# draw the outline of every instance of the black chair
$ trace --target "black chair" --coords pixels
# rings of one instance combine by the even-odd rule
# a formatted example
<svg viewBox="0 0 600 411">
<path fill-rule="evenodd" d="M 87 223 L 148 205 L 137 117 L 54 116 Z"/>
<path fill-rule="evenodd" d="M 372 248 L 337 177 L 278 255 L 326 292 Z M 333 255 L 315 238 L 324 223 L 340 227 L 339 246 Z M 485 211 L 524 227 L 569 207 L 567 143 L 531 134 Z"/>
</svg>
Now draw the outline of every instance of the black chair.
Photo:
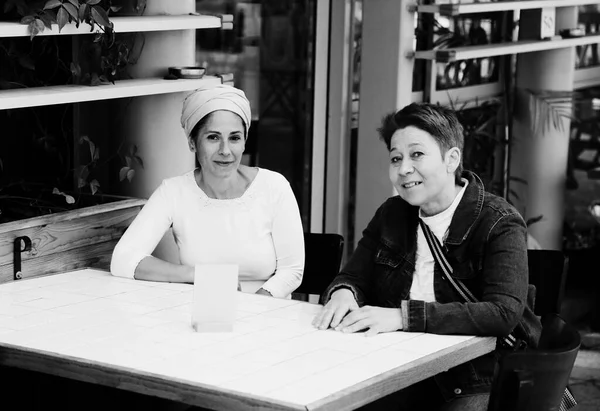
<svg viewBox="0 0 600 411">
<path fill-rule="evenodd" d="M 305 255 L 305 265 L 302 283 L 291 296 L 296 299 L 308 301 L 308 295 L 312 294 L 320 296 L 333 279 L 339 272 L 343 255 L 344 243 L 344 239 L 342 235 L 331 233 L 304 233 Z"/>
<path fill-rule="evenodd" d="M 579 349 L 581 340 L 579 332 L 575 328 L 568 324 L 557 314 L 546 314 L 542 319 L 543 329 L 539 347 L 537 349 L 512 352 L 503 356 L 496 365 L 494 380 L 492 386 L 488 411 L 558 411 Z"/>
<path fill-rule="evenodd" d="M 542 316 L 548 313 L 553 313 L 560 314 L 565 287 L 568 268 L 568 258 L 561 250 L 537 249 L 528 249 L 529 283 L 535 285 L 536 289 L 534 311 L 537 315 Z"/>
</svg>

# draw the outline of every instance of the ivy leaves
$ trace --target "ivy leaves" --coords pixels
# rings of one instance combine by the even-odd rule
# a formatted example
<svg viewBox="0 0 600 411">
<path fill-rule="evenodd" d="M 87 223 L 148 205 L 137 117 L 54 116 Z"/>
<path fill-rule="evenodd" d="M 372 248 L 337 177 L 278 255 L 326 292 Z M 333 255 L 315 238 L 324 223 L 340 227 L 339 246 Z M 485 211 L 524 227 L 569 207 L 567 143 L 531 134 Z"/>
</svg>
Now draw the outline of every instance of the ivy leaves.
<svg viewBox="0 0 600 411">
<path fill-rule="evenodd" d="M 84 36 L 79 46 L 79 52 L 74 55 L 73 60 L 60 66 L 70 70 L 73 84 L 97 86 L 113 83 L 118 79 L 130 61 L 131 48 L 134 38 L 124 37 L 117 38 L 114 28 L 114 24 L 110 20 L 110 15 L 121 10 L 123 4 L 130 4 L 121 0 L 5 0 L 3 12 L 12 19 L 17 17 L 22 24 L 26 24 L 33 44 L 39 46 L 40 42 L 33 43 L 34 38 L 49 29 L 63 33 L 68 30 L 72 30 L 83 23 L 87 23 L 93 36 Z M 23 61 L 19 61 L 21 66 L 29 70 L 35 71 L 36 63 L 35 59 L 25 55 Z M 129 7 L 145 7 L 145 1 L 141 0 L 134 1 Z"/>
<path fill-rule="evenodd" d="M 57 9 L 56 16 L 56 21 L 59 27 L 59 33 L 64 26 L 72 20 L 76 23 L 76 26 L 79 26 L 78 9 L 77 11 L 78 3 L 76 0 L 69 0 L 72 2 L 63 2 L 59 0 L 49 0 L 44 6 L 44 10 L 48 10 Z"/>
<path fill-rule="evenodd" d="M 100 164 L 100 150 L 88 136 L 82 136 L 79 140 L 79 144 L 87 144 L 89 151 L 89 160 L 87 164 L 82 164 L 75 170 L 77 181 L 78 190 L 89 186 L 91 194 L 96 194 L 100 188 L 100 184 L 97 179 L 90 180 L 90 174 L 93 174 L 93 170 L 97 168 Z M 123 182 L 126 178 L 130 183 L 135 175 L 136 171 L 135 169 L 136 165 L 142 168 L 144 167 L 142 158 L 138 155 L 138 149 L 136 145 L 131 145 L 125 154 L 119 154 L 120 160 L 126 164 L 119 169 L 119 181 Z M 104 159 L 104 163 L 108 163 L 112 158 Z"/>
<path fill-rule="evenodd" d="M 83 22 L 90 24 L 90 32 L 93 32 L 96 27 L 103 32 L 112 32 L 113 26 L 109 19 L 107 11 L 117 12 L 120 7 L 110 5 L 110 0 L 107 9 L 101 6 L 102 0 L 47 0 L 38 8 L 29 8 L 24 0 L 9 0 L 8 6 L 5 4 L 5 10 L 15 8 L 19 14 L 23 15 L 21 21 L 22 25 L 27 23 L 31 40 L 46 29 L 52 30 L 52 24 L 58 25 L 59 33 L 68 23 L 74 23 L 77 28 Z"/>
<path fill-rule="evenodd" d="M 126 166 L 121 168 L 119 174 L 119 180 L 124 181 L 126 177 L 128 181 L 131 182 L 135 174 L 135 169 L 133 168 L 136 163 L 143 169 L 143 161 L 141 157 L 137 153 L 138 149 L 136 145 L 132 145 L 128 153 L 125 157 Z"/>
<path fill-rule="evenodd" d="M 75 202 L 75 198 L 72 196 L 59 190 L 58 188 L 54 187 L 52 193 L 52 194 L 57 195 L 63 196 L 67 204 L 74 204 Z"/>
<path fill-rule="evenodd" d="M 31 41 L 37 35 L 42 32 L 43 32 L 46 27 L 51 31 L 51 24 L 57 19 L 52 15 L 46 12 L 42 12 L 35 16 L 31 15 L 26 16 L 21 19 L 21 24 L 27 24 L 29 31 Z"/>
<path fill-rule="evenodd" d="M 537 90 L 529 89 L 521 89 L 517 92 L 523 94 L 528 100 L 531 126 L 534 132 L 544 134 L 548 131 L 556 130 L 563 131 L 563 119 L 576 120 L 573 115 L 573 102 L 581 97 L 580 92 L 572 91 Z"/>
<path fill-rule="evenodd" d="M 144 167 L 142 158 L 137 153 L 138 149 L 136 145 L 131 145 L 129 151 L 124 157 L 126 165 L 120 169 L 119 176 L 120 181 L 124 181 L 125 177 L 130 183 L 135 175 L 135 171 L 134 167 L 136 163 L 138 165 L 142 168 Z"/>
</svg>

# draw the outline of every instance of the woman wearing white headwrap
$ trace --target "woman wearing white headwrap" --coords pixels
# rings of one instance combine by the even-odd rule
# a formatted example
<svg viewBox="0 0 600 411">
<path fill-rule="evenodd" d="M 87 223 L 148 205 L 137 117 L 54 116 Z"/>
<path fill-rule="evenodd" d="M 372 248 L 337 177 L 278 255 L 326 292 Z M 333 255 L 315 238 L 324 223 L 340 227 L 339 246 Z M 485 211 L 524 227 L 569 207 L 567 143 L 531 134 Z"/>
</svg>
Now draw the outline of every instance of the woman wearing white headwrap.
<svg viewBox="0 0 600 411">
<path fill-rule="evenodd" d="M 239 279 L 243 291 L 261 293 L 283 298 L 288 296 L 300 285 L 304 264 L 303 233 L 298 205 L 288 182 L 281 174 L 261 168 L 249 167 L 240 164 L 250 125 L 251 114 L 249 103 L 242 91 L 231 86 L 221 85 L 195 90 L 184 100 L 181 121 L 187 137 L 190 150 L 195 153 L 199 167 L 181 176 L 164 180 L 127 230 L 114 250 L 111 263 L 111 271 L 113 275 L 143 280 L 193 283 L 195 265 L 226 263 L 239 264 Z M 179 250 L 180 264 L 173 264 L 151 256 L 157 244 L 171 226 Z"/>
</svg>

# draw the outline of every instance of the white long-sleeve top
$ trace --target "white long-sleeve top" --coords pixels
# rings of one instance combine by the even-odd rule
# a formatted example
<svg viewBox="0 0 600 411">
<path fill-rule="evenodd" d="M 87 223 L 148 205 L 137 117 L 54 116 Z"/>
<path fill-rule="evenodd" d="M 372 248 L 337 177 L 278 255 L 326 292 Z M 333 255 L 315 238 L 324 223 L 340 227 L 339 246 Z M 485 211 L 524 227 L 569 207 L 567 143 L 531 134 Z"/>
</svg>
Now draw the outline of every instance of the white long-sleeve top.
<svg viewBox="0 0 600 411">
<path fill-rule="evenodd" d="M 289 183 L 281 174 L 260 168 L 255 178 L 242 196 L 235 199 L 211 199 L 197 186 L 193 170 L 181 176 L 165 179 L 152 195 L 116 245 L 111 259 L 111 273 L 116 276 L 134 278 L 134 272 L 140 261 L 151 254 L 167 230 L 172 226 L 181 264 L 191 266 L 202 264 L 238 264 L 242 291 L 253 292 L 262 287 L 276 297 L 283 298 L 292 293 L 301 283 L 304 266 L 304 246 L 303 231 L 298 205 Z"/>
</svg>

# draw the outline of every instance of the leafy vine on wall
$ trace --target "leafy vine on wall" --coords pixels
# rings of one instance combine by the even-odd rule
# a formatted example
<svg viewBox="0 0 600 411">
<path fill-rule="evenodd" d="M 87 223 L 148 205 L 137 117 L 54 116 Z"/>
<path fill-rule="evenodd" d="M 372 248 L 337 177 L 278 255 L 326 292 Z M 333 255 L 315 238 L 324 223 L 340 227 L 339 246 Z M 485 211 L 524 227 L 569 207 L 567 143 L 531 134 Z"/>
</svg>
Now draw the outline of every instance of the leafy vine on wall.
<svg viewBox="0 0 600 411">
<path fill-rule="evenodd" d="M 0 123 L 4 127 L 3 138 L 0 142 L 0 222 L 4 222 L 72 209 L 103 201 L 100 181 L 106 181 L 105 173 L 117 166 L 120 181 L 132 181 L 136 168 L 143 168 L 143 162 L 135 145 L 121 145 L 112 149 L 103 134 L 91 129 L 88 135 L 75 134 L 73 126 L 79 120 L 71 104 L 40 107 L 36 106 L 19 109 L 0 110 Z M 145 1 L 139 0 L 6 0 L 0 10 L 0 21 L 27 24 L 29 37 L 0 38 L 0 90 L 17 89 L 72 84 L 96 86 L 128 77 L 126 67 L 136 63 L 144 43 L 143 34 L 116 34 L 111 19 L 114 15 L 141 15 L 145 8 Z M 39 35 L 51 30 L 61 32 L 67 24 L 88 25 L 91 34 L 76 36 Z M 92 111 L 93 121 L 118 122 L 123 113 L 114 114 L 104 110 Z M 97 199 L 90 199 L 84 194 L 92 194 Z"/>
</svg>

